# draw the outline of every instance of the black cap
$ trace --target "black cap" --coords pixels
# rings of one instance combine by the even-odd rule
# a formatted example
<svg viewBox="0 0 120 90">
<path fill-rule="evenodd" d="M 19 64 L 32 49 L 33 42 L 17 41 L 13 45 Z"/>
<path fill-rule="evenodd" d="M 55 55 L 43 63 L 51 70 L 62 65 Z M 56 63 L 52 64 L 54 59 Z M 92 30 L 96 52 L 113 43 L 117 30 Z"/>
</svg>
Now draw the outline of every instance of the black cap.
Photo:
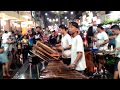
<svg viewBox="0 0 120 90">
<path fill-rule="evenodd" d="M 59 28 L 67 30 L 67 27 L 65 25 L 61 24 L 59 27 Z"/>
<path fill-rule="evenodd" d="M 98 28 L 102 29 L 103 30 L 104 29 L 102 24 L 98 24 L 97 27 Z"/>
<path fill-rule="evenodd" d="M 72 26 L 77 27 L 75 28 L 79 28 L 79 27 L 78 23 L 74 22 L 70 22 Z"/>
<path fill-rule="evenodd" d="M 111 26 L 111 29 L 120 29 L 120 27 L 118 25 L 115 25 Z"/>
</svg>

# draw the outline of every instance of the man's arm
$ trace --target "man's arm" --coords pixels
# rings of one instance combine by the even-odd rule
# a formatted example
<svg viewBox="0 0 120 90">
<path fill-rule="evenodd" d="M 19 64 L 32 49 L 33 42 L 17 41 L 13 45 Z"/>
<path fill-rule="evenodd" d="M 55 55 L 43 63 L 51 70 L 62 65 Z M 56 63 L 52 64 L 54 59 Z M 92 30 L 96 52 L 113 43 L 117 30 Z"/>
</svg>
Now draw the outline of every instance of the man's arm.
<svg viewBox="0 0 120 90">
<path fill-rule="evenodd" d="M 75 69 L 82 57 L 83 53 L 82 50 L 83 52 L 83 42 L 81 38 L 78 38 L 77 41 L 76 45 L 77 51 L 77 56 L 73 63 L 69 66 L 69 68 L 74 69 Z"/>
<path fill-rule="evenodd" d="M 109 41 L 109 36 L 106 34 L 104 34 L 104 42 L 100 45 L 104 45 L 108 43 Z"/>
<path fill-rule="evenodd" d="M 4 49 L 0 48 L 0 54 L 4 52 Z"/>
<path fill-rule="evenodd" d="M 101 45 L 104 45 L 108 43 L 109 41 L 109 39 L 105 40 L 104 41 Z"/>
<path fill-rule="evenodd" d="M 59 43 L 55 45 L 56 47 L 61 46 L 61 43 Z"/>
<path fill-rule="evenodd" d="M 109 39 L 113 39 L 117 36 L 115 35 L 111 36 L 109 36 Z"/>
<path fill-rule="evenodd" d="M 71 49 L 71 45 L 67 46 L 69 47 L 63 48 L 63 50 L 67 50 Z"/>
<path fill-rule="evenodd" d="M 81 52 L 77 52 L 77 56 L 73 64 L 76 66 L 81 58 L 82 58 L 82 54 L 84 53 Z"/>
</svg>

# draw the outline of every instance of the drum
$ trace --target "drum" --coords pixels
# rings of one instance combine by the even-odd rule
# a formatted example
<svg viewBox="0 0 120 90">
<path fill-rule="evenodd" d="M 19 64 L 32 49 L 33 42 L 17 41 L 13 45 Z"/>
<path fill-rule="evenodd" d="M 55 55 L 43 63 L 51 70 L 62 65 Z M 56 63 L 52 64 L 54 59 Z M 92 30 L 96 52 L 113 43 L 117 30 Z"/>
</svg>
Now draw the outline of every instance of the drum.
<svg viewBox="0 0 120 90">
<path fill-rule="evenodd" d="M 100 52 L 98 53 L 97 54 L 97 63 L 105 64 L 106 63 L 105 58 L 105 54 L 104 54 Z"/>
<path fill-rule="evenodd" d="M 86 61 L 87 71 L 90 73 L 94 73 L 94 69 L 95 65 L 94 65 L 92 57 L 92 53 L 90 52 L 85 52 L 85 57 Z"/>
</svg>

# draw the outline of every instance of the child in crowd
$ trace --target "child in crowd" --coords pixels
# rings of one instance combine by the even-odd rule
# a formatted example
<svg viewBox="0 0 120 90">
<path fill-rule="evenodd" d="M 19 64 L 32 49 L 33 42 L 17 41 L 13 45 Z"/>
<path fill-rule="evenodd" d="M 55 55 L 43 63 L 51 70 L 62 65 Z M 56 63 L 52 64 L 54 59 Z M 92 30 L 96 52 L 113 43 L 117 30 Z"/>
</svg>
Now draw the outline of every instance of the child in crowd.
<svg viewBox="0 0 120 90">
<path fill-rule="evenodd" d="M 29 42 L 27 36 L 28 35 L 24 35 L 24 36 L 21 42 L 22 42 L 22 51 L 23 57 L 23 61 L 24 63 L 27 59 L 29 50 L 28 49 Z"/>
</svg>

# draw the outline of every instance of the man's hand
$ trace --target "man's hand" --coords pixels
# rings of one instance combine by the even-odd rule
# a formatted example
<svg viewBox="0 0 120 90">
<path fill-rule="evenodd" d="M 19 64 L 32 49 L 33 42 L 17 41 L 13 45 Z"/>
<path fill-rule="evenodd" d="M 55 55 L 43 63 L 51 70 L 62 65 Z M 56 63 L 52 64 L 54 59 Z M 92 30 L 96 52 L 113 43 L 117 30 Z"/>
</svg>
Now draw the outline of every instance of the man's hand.
<svg viewBox="0 0 120 90">
<path fill-rule="evenodd" d="M 54 50 L 58 49 L 56 47 L 52 47 L 53 51 Z"/>
<path fill-rule="evenodd" d="M 120 48 L 116 48 L 116 50 L 120 51 Z"/>
<path fill-rule="evenodd" d="M 0 54 L 4 52 L 4 49 L 0 49 Z"/>
<path fill-rule="evenodd" d="M 96 45 L 97 48 L 101 47 L 99 46 L 101 45 Z"/>
<path fill-rule="evenodd" d="M 68 66 L 68 68 L 74 70 L 76 67 L 76 65 L 74 64 L 72 64 Z"/>
</svg>

